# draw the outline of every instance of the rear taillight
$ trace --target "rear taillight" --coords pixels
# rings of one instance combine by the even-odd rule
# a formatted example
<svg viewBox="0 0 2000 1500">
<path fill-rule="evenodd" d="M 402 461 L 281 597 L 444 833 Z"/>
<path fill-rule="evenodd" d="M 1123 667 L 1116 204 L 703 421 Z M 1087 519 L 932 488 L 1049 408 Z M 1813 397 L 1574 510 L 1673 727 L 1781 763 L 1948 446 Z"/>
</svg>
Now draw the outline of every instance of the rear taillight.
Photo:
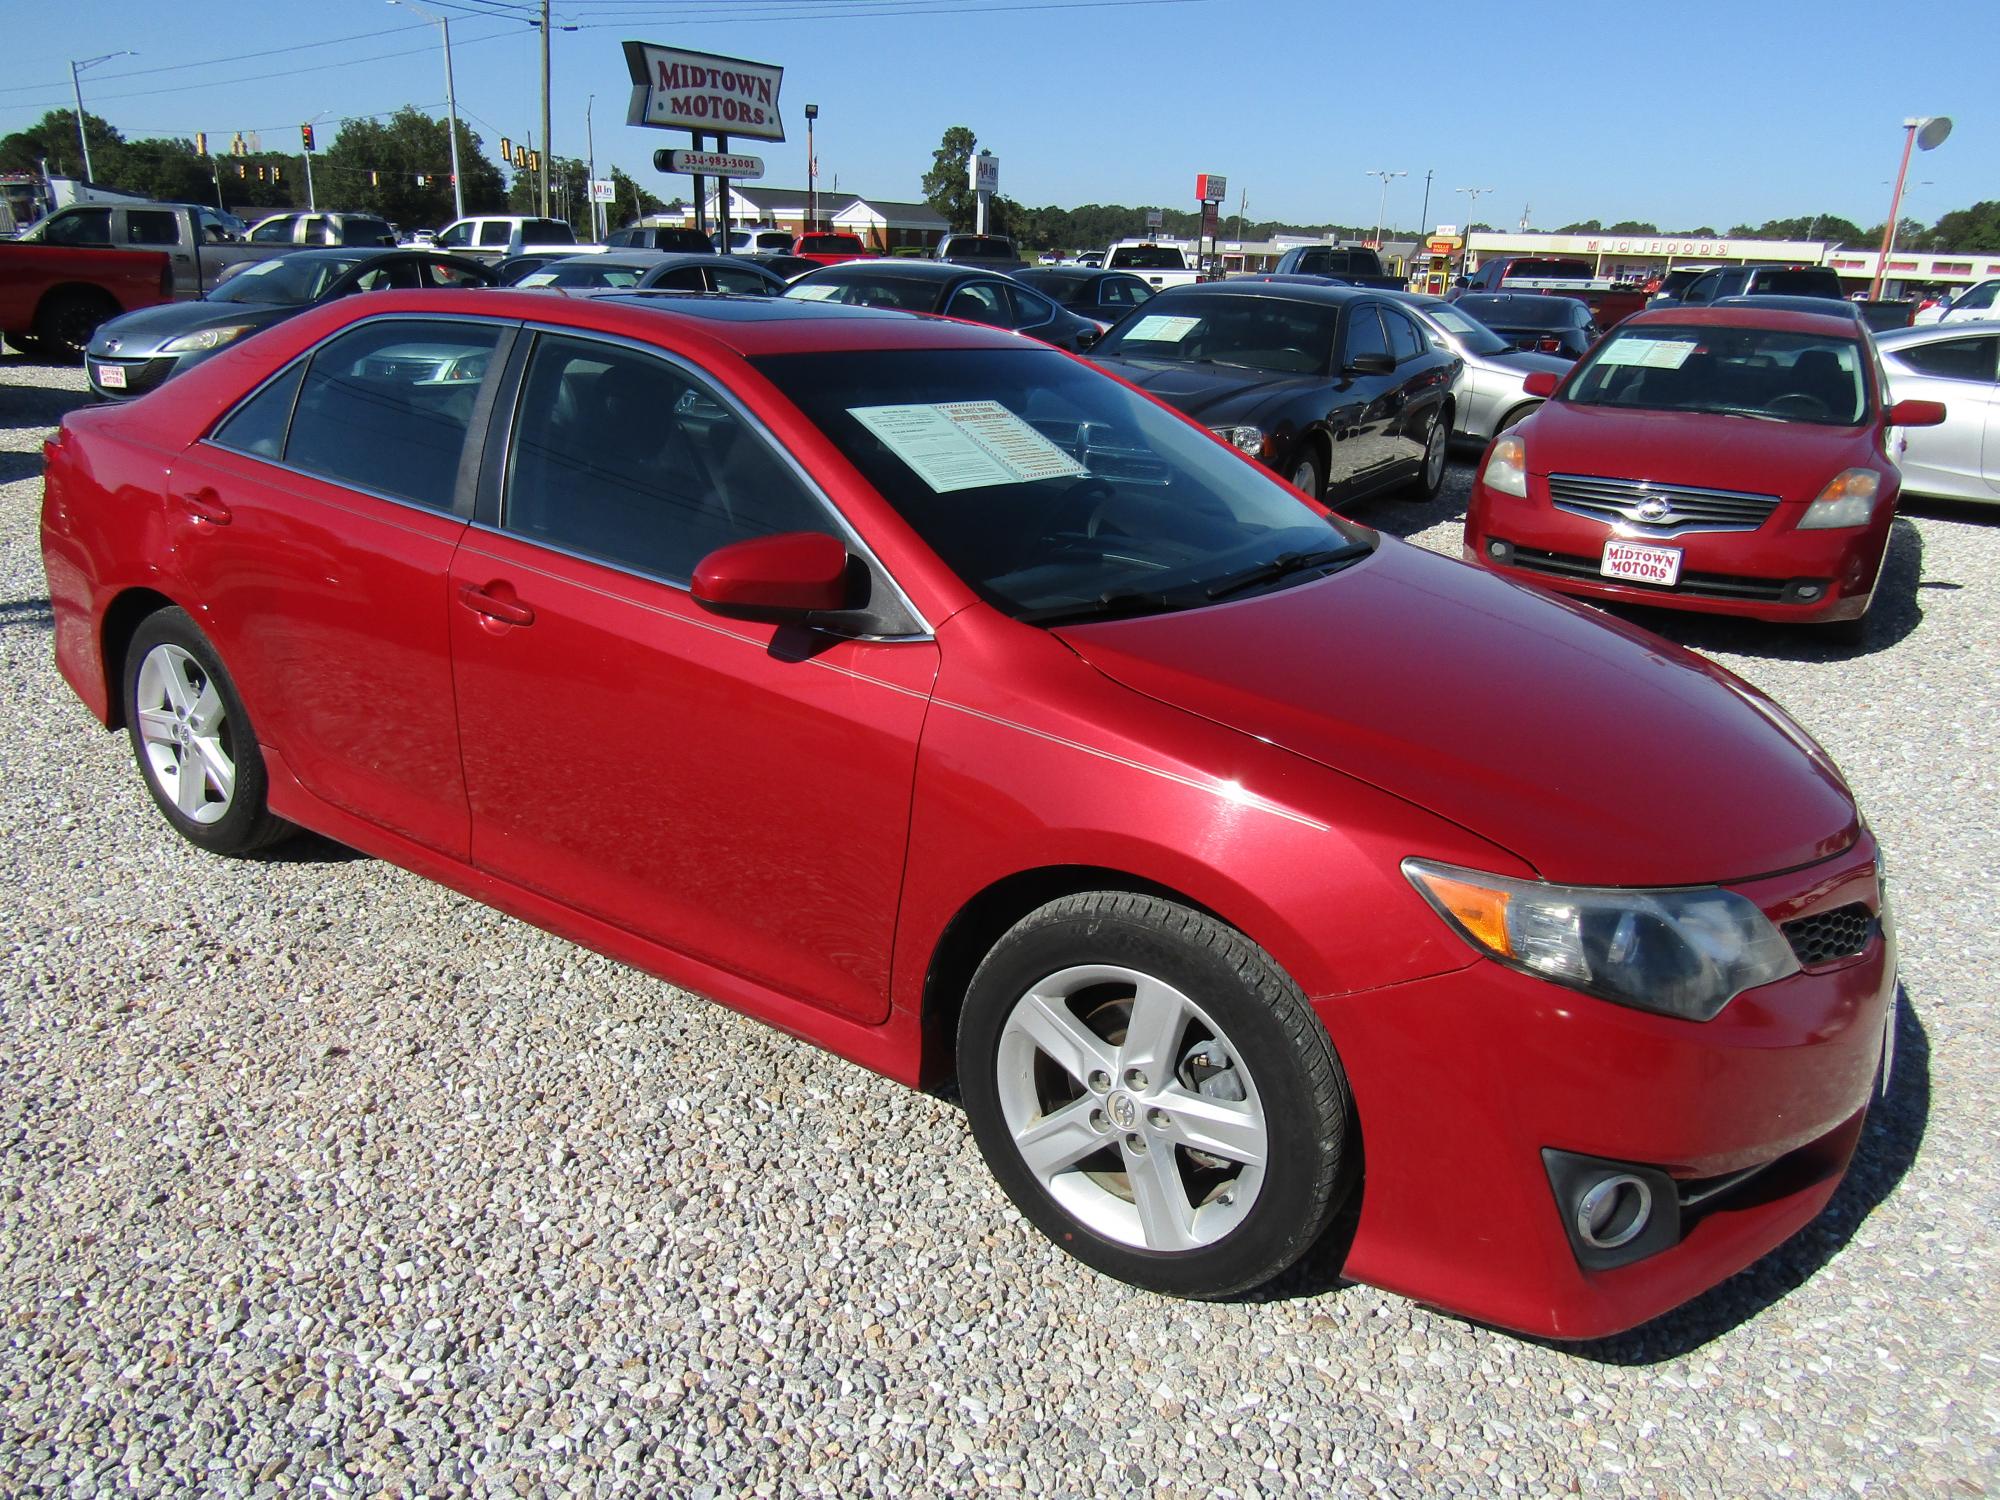
<svg viewBox="0 0 2000 1500">
<path fill-rule="evenodd" d="M 1542 336 L 1537 342 L 1536 347 L 1538 352 L 1549 353 L 1559 353 L 1562 347 L 1559 339 L 1553 336 Z"/>
</svg>

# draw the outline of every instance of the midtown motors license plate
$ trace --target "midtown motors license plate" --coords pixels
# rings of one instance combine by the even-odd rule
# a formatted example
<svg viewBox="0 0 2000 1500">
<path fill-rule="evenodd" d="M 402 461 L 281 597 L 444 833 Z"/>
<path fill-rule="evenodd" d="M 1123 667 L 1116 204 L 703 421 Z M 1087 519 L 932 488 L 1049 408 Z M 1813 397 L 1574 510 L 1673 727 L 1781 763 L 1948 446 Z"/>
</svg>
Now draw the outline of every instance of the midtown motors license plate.
<svg viewBox="0 0 2000 1500">
<path fill-rule="evenodd" d="M 1678 580 L 1682 555 L 1681 550 L 1612 539 L 1605 544 L 1600 567 L 1601 576 L 1667 587 L 1673 586 Z"/>
<path fill-rule="evenodd" d="M 123 367 L 115 365 L 99 365 L 96 370 L 97 377 L 101 385 L 108 389 L 125 389 L 127 382 L 127 372 Z"/>
</svg>

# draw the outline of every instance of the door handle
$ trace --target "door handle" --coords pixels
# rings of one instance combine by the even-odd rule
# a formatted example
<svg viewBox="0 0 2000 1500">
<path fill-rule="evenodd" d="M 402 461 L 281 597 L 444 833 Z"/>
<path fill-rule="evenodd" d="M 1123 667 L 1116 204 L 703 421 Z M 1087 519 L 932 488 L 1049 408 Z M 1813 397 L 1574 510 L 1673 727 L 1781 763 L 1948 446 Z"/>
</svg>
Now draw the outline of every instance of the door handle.
<svg viewBox="0 0 2000 1500">
<path fill-rule="evenodd" d="M 531 625 L 535 619 L 535 612 L 526 605 L 496 597 L 480 587 L 468 584 L 461 587 L 461 602 L 473 612 L 505 624 L 524 627 Z"/>
<path fill-rule="evenodd" d="M 197 519 L 218 526 L 229 525 L 233 518 L 233 513 L 212 488 L 204 487 L 178 497 L 186 510 Z"/>
</svg>

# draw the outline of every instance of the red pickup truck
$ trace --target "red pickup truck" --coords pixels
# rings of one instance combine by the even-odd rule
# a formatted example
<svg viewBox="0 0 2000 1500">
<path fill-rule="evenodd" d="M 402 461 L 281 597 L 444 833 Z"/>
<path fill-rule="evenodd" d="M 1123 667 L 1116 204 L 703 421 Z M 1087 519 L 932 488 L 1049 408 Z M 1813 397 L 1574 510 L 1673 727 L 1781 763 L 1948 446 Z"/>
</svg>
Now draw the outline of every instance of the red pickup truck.
<svg viewBox="0 0 2000 1500">
<path fill-rule="evenodd" d="M 800 235 L 796 240 L 791 253 L 796 256 L 824 266 L 873 257 L 861 239 L 856 234 L 823 232 Z"/>
</svg>

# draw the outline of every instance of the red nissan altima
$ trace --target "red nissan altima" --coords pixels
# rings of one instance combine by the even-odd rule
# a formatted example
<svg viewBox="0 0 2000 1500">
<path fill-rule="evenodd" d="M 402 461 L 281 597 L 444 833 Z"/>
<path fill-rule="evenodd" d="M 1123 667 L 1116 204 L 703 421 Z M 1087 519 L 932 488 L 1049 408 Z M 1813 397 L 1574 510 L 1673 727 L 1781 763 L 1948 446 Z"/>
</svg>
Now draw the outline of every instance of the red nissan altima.
<svg viewBox="0 0 2000 1500">
<path fill-rule="evenodd" d="M 1824 314 L 1743 305 L 1663 308 L 1624 321 L 1563 379 L 1550 401 L 1490 446 L 1467 509 L 1466 557 L 1507 575 L 1580 596 L 1769 620 L 1828 624 L 1850 641 L 1861 638 L 1895 512 L 1901 476 L 1887 453 L 1891 429 L 1943 421 L 1941 405 L 1909 400 L 1890 408 L 1871 339 L 1842 303 Z"/>
<path fill-rule="evenodd" d="M 1051 1239 L 1101 1271 L 1176 1295 L 1224 1296 L 1271 1278 L 1351 1209 L 1346 1273 L 1494 1323 L 1559 1337 L 1597 1336 L 1656 1316 L 1760 1257 L 1820 1212 L 1853 1151 L 1891 1025 L 1896 966 L 1874 843 L 1834 765 L 1780 709 L 1730 674 L 1636 630 L 1347 523 L 1140 391 L 1015 334 L 887 312 L 752 299 L 383 293 L 306 313 L 125 407 L 74 412 L 50 447 L 42 527 L 61 671 L 94 716 L 129 733 L 139 772 L 168 825 L 207 851 L 240 854 L 302 826 L 371 852 L 913 1084 L 957 1073 L 972 1130 L 1004 1189 Z"/>
</svg>

